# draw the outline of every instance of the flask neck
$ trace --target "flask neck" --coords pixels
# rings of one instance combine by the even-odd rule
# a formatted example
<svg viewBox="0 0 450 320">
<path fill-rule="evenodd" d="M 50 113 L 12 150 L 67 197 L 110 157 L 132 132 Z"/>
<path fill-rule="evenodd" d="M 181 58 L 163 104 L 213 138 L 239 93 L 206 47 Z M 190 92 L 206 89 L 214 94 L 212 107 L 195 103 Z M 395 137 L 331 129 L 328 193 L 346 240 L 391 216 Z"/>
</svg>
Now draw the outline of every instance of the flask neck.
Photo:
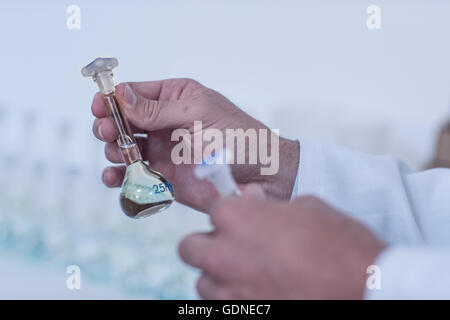
<svg viewBox="0 0 450 320">
<path fill-rule="evenodd" d="M 118 145 L 122 155 L 123 160 L 127 166 L 133 163 L 138 161 L 142 161 L 141 154 L 127 119 L 120 106 L 118 103 L 114 92 L 104 95 L 104 99 L 108 115 L 112 117 L 115 123 L 118 130 L 118 137 L 116 141 Z"/>
</svg>

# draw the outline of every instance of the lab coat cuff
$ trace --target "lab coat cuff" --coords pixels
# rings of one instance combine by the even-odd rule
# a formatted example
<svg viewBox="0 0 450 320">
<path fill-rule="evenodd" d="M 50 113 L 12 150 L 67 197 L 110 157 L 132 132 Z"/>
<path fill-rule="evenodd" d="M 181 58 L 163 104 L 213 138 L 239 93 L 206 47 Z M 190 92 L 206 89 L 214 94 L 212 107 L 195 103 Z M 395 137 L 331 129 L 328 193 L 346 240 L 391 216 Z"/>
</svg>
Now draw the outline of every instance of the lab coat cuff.
<svg viewBox="0 0 450 320">
<path fill-rule="evenodd" d="M 320 197 L 322 196 L 324 166 L 322 145 L 308 142 L 309 141 L 300 141 L 300 150 L 299 165 L 295 184 L 293 194 L 291 198 L 292 200 L 295 196 L 306 195 L 314 195 Z"/>
</svg>

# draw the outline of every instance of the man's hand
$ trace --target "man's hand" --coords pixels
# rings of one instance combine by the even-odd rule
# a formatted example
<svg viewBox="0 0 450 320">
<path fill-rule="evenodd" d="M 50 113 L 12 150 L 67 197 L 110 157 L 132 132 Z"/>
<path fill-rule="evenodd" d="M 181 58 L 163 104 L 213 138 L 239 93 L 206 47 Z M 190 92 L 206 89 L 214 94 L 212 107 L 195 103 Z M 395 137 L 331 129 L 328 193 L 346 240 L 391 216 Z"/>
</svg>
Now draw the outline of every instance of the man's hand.
<svg viewBox="0 0 450 320">
<path fill-rule="evenodd" d="M 194 80 L 186 79 L 172 79 L 163 81 L 128 83 L 120 84 L 116 90 L 117 99 L 127 116 L 135 133 L 146 133 L 149 137 L 137 139 L 144 159 L 149 161 L 152 167 L 166 176 L 174 186 L 176 200 L 202 211 L 208 211 L 217 196 L 216 191 L 209 182 L 198 181 L 193 175 L 193 165 L 186 164 L 174 165 L 171 159 L 171 150 L 177 142 L 171 142 L 171 132 L 177 128 L 186 128 L 192 134 L 194 130 L 193 125 L 196 120 L 202 121 L 204 128 L 213 128 L 218 129 L 225 133 L 225 129 L 268 129 L 267 127 L 241 110 L 220 94 L 203 86 Z M 239 184 L 256 183 L 262 187 L 270 197 L 281 199 L 288 199 L 292 191 L 297 170 L 298 164 L 299 147 L 297 142 L 284 139 L 280 139 L 280 155 L 279 172 L 272 176 L 260 176 L 260 164 L 252 165 L 232 165 L 232 174 Z M 93 127 L 94 135 L 101 140 L 107 142 L 105 150 L 106 157 L 113 163 L 121 163 L 122 159 L 115 140 L 118 134 L 117 129 L 112 119 L 107 116 L 106 109 L 101 94 L 96 94 L 92 106 L 93 113 L 96 117 Z M 106 185 L 112 187 L 117 187 L 121 185 L 125 171 L 125 166 L 107 167 L 103 174 L 103 180 Z"/>
<path fill-rule="evenodd" d="M 232 198 L 219 201 L 210 215 L 215 230 L 208 233 L 199 233 L 188 236 L 180 243 L 179 250 L 181 258 L 187 263 L 202 270 L 203 274 L 198 281 L 197 289 L 200 296 L 208 299 L 362 299 L 367 276 L 366 270 L 383 248 L 383 244 L 365 227 L 337 211 L 318 199 L 310 196 L 298 198 L 293 203 L 265 200 L 260 189 L 251 184 L 240 198 Z"/>
</svg>

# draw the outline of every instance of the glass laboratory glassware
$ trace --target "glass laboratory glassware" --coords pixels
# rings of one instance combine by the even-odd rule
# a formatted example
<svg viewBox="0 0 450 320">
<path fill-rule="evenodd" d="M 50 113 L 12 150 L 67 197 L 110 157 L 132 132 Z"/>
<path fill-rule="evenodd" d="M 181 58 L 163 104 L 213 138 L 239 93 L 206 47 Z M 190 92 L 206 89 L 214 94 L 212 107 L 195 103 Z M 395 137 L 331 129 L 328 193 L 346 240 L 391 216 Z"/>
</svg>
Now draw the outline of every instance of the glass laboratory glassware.
<svg viewBox="0 0 450 320">
<path fill-rule="evenodd" d="M 144 163 L 137 144 L 124 113 L 123 113 L 115 95 L 115 89 L 112 70 L 119 65 L 117 58 L 98 58 L 82 69 L 82 75 L 86 77 L 92 77 L 97 84 L 104 99 L 107 111 L 114 120 L 118 130 L 119 134 L 117 141 L 118 145 L 127 168 L 120 195 L 120 201 L 121 207 L 125 214 L 132 218 L 142 218 L 164 210 L 170 206 L 174 199 L 173 187 L 167 179 L 160 173 L 152 169 Z"/>
</svg>

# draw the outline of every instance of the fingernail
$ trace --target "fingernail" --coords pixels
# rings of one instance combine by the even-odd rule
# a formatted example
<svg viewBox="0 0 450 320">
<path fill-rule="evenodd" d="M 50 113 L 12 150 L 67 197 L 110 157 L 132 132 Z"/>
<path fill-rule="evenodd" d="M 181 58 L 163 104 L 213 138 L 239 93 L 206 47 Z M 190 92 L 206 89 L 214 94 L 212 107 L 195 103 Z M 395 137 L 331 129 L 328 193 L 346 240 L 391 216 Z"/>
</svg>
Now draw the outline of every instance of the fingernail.
<svg viewBox="0 0 450 320">
<path fill-rule="evenodd" d="M 103 133 L 102 131 L 102 127 L 101 123 L 98 127 L 98 133 L 101 138 L 104 139 Z"/>
<path fill-rule="evenodd" d="M 137 97 L 134 91 L 128 83 L 125 86 L 123 93 L 123 98 L 126 103 L 130 106 L 135 106 L 137 99 Z"/>
</svg>

